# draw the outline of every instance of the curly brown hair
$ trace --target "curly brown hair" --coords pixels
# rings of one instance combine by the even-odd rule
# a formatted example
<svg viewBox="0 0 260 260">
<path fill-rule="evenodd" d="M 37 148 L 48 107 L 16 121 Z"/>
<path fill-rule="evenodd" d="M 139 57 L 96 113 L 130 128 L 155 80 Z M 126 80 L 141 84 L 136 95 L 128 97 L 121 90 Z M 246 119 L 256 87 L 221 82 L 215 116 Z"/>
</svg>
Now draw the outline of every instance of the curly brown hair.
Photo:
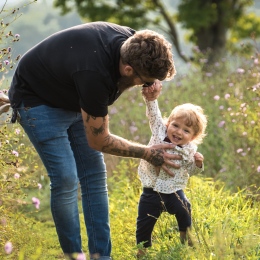
<svg viewBox="0 0 260 260">
<path fill-rule="evenodd" d="M 176 73 L 173 57 L 171 44 L 165 39 L 163 35 L 150 30 L 142 30 L 135 33 L 135 34 L 127 39 L 122 46 L 121 51 L 121 58 L 123 63 L 131 65 L 136 70 L 142 75 L 148 78 L 155 78 L 159 80 L 169 80 L 173 78 Z"/>
</svg>

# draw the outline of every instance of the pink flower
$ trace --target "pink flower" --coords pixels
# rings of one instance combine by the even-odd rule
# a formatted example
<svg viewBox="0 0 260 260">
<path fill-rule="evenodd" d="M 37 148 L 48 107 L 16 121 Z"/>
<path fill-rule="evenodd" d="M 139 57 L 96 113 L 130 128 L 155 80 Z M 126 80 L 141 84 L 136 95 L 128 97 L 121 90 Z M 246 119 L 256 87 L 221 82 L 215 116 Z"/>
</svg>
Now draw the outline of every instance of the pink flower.
<svg viewBox="0 0 260 260">
<path fill-rule="evenodd" d="M 214 98 L 214 100 L 219 100 L 221 98 L 217 95 L 215 95 Z"/>
<path fill-rule="evenodd" d="M 7 254 L 11 254 L 13 247 L 11 242 L 10 241 L 6 242 L 6 243 L 4 247 L 5 253 Z"/>
<path fill-rule="evenodd" d="M 15 128 L 15 132 L 18 136 L 19 135 L 21 131 L 18 127 L 16 130 Z"/>
<path fill-rule="evenodd" d="M 32 203 L 34 204 L 36 209 L 39 209 L 40 204 L 40 200 L 38 198 L 34 197 L 32 199 Z"/>
<path fill-rule="evenodd" d="M 42 189 L 42 184 L 38 183 L 37 185 L 39 189 Z"/>
<path fill-rule="evenodd" d="M 86 260 L 86 257 L 84 253 L 79 253 L 77 256 L 76 260 Z"/>
<path fill-rule="evenodd" d="M 138 130 L 139 129 L 135 126 L 130 126 L 129 129 L 131 133 L 132 134 Z"/>
<path fill-rule="evenodd" d="M 242 74 L 246 71 L 245 70 L 241 68 L 238 68 L 237 71 L 237 73 Z"/>
<path fill-rule="evenodd" d="M 226 95 L 224 96 L 226 100 L 227 99 L 230 98 L 230 94 L 226 93 L 228 94 L 224 94 Z"/>
<path fill-rule="evenodd" d="M 257 172 L 260 173 L 260 164 L 257 168 Z"/>
<path fill-rule="evenodd" d="M 114 107 L 112 107 L 110 111 L 111 116 L 113 114 L 115 114 L 119 111 Z"/>
<path fill-rule="evenodd" d="M 19 179 L 20 178 L 20 174 L 19 173 L 15 173 L 14 176 L 15 179 Z"/>
<path fill-rule="evenodd" d="M 13 150 L 12 153 L 14 156 L 18 157 L 19 155 L 19 153 L 17 151 Z"/>
<path fill-rule="evenodd" d="M 222 128 L 225 124 L 225 121 L 221 121 L 220 123 L 219 121 L 218 127 Z"/>
<path fill-rule="evenodd" d="M 240 148 L 238 150 L 237 148 L 237 153 L 240 153 L 244 151 L 242 150 L 244 149 Z"/>
</svg>

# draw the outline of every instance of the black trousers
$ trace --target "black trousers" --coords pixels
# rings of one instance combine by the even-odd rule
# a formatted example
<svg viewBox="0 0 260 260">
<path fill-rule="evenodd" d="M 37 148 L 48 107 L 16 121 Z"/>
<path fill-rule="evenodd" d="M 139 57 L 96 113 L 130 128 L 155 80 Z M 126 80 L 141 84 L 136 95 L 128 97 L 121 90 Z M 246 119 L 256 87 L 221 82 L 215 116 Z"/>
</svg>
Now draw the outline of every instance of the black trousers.
<svg viewBox="0 0 260 260">
<path fill-rule="evenodd" d="M 148 247 L 152 245 L 151 236 L 155 225 L 157 220 L 160 216 L 162 212 L 166 211 L 170 214 L 175 215 L 178 225 L 180 231 L 187 231 L 187 228 L 191 226 L 191 205 L 187 198 L 182 190 L 169 194 L 158 193 L 151 188 L 144 188 L 139 201 L 138 210 L 137 224 L 136 235 L 136 240 L 137 244 L 144 242 L 144 247 Z"/>
</svg>

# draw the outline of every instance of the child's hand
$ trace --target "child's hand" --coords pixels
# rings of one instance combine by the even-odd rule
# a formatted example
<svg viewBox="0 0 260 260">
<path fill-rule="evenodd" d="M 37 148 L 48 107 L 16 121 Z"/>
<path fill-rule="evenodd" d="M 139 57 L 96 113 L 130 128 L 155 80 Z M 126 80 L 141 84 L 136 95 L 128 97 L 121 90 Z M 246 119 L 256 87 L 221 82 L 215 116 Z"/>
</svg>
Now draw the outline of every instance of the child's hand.
<svg viewBox="0 0 260 260">
<path fill-rule="evenodd" d="M 202 168 L 202 166 L 204 158 L 202 154 L 198 152 L 196 152 L 194 156 L 196 166 L 200 168 Z"/>
<path fill-rule="evenodd" d="M 162 84 L 161 81 L 157 80 L 155 80 L 154 84 L 149 87 L 143 87 L 142 90 L 142 94 L 148 101 L 152 101 L 156 99 L 157 99 L 160 94 L 162 88 Z"/>
</svg>

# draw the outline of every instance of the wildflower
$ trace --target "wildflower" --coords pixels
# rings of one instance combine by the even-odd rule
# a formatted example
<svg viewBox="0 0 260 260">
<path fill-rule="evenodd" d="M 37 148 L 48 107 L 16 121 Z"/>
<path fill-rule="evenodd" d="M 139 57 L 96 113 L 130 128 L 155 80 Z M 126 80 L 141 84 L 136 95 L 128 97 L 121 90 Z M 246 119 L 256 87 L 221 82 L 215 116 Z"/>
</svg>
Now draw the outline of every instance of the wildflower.
<svg viewBox="0 0 260 260">
<path fill-rule="evenodd" d="M 217 95 L 215 95 L 214 98 L 214 100 L 219 100 L 221 98 Z"/>
<path fill-rule="evenodd" d="M 229 87 L 233 87 L 235 85 L 232 83 L 233 82 L 229 83 Z"/>
<path fill-rule="evenodd" d="M 260 173 L 260 164 L 257 168 L 257 172 Z"/>
<path fill-rule="evenodd" d="M 7 219 L 6 218 L 2 218 L 1 220 L 0 218 L 0 223 L 2 226 L 6 226 L 7 224 Z"/>
<path fill-rule="evenodd" d="M 139 129 L 135 126 L 130 126 L 129 129 L 131 133 L 132 134 L 138 130 Z"/>
<path fill-rule="evenodd" d="M 206 73 L 207 78 L 208 77 L 211 77 L 212 75 L 212 73 Z"/>
<path fill-rule="evenodd" d="M 252 125 L 256 123 L 255 122 L 253 119 L 251 122 Z"/>
<path fill-rule="evenodd" d="M 19 34 L 15 34 L 15 38 L 20 38 L 20 35 Z"/>
<path fill-rule="evenodd" d="M 21 131 L 18 127 L 16 130 L 15 128 L 15 132 L 18 136 L 19 135 Z"/>
<path fill-rule="evenodd" d="M 38 183 L 37 185 L 39 189 L 42 189 L 42 184 Z"/>
<path fill-rule="evenodd" d="M 5 253 L 7 254 L 11 254 L 13 247 L 11 242 L 10 241 L 6 242 L 6 243 L 4 247 Z"/>
<path fill-rule="evenodd" d="M 254 64 L 259 64 L 259 61 L 257 57 L 255 60 L 254 58 Z"/>
<path fill-rule="evenodd" d="M 237 148 L 237 153 L 240 153 L 244 151 L 242 150 L 244 149 L 240 148 L 238 150 Z"/>
<path fill-rule="evenodd" d="M 8 59 L 7 61 L 6 59 L 4 62 L 5 65 L 8 65 L 9 63 Z"/>
<path fill-rule="evenodd" d="M 15 173 L 14 176 L 15 179 L 19 179 L 20 178 L 20 174 L 19 173 Z"/>
<path fill-rule="evenodd" d="M 218 109 L 223 110 L 224 108 L 224 106 L 222 105 L 218 107 L 220 108 Z"/>
<path fill-rule="evenodd" d="M 225 121 L 221 121 L 220 123 L 219 121 L 218 127 L 222 128 L 225 124 Z"/>
<path fill-rule="evenodd" d="M 86 260 L 86 257 L 84 253 L 79 253 L 77 256 L 76 260 Z"/>
<path fill-rule="evenodd" d="M 14 156 L 18 157 L 19 155 L 19 153 L 17 151 L 13 150 L 12 153 Z"/>
<path fill-rule="evenodd" d="M 246 71 L 245 70 L 241 68 L 238 68 L 237 71 L 237 73 L 242 74 Z"/>
<path fill-rule="evenodd" d="M 247 132 L 243 132 L 242 135 L 245 136 L 247 135 Z"/>
<path fill-rule="evenodd" d="M 194 52 L 195 52 L 199 53 L 200 51 L 199 47 L 197 46 L 193 46 L 192 48 Z"/>
<path fill-rule="evenodd" d="M 34 204 L 36 209 L 39 209 L 40 204 L 40 200 L 38 198 L 34 197 L 32 199 L 32 203 Z"/>
<path fill-rule="evenodd" d="M 229 99 L 230 98 L 230 94 L 226 93 L 228 94 L 225 94 L 224 98 L 227 99 Z"/>
<path fill-rule="evenodd" d="M 114 107 L 112 107 L 110 111 L 111 116 L 112 114 L 116 114 L 118 112 L 116 108 Z"/>
</svg>

